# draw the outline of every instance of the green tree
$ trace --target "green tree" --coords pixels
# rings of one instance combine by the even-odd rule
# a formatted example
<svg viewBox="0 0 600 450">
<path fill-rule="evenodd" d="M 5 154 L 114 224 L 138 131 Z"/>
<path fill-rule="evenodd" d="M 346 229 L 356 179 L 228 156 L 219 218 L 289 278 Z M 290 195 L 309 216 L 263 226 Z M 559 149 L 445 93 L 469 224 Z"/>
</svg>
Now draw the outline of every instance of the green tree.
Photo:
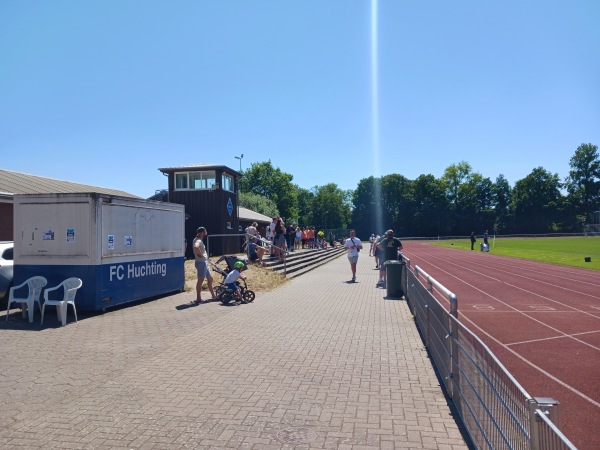
<svg viewBox="0 0 600 450">
<path fill-rule="evenodd" d="M 512 199 L 515 218 L 515 223 L 519 232 L 526 233 L 543 233 L 556 231 L 556 215 L 557 209 L 561 201 L 561 195 L 560 191 L 561 185 L 558 174 L 552 174 L 541 167 L 537 167 L 523 179 L 516 182 L 513 191 Z"/>
<path fill-rule="evenodd" d="M 409 231 L 412 236 L 432 236 L 449 234 L 448 225 L 445 217 L 449 208 L 448 201 L 446 196 L 444 183 L 440 179 L 436 179 L 432 174 L 427 175 L 421 175 L 413 182 L 414 212 L 413 228 Z"/>
<path fill-rule="evenodd" d="M 249 169 L 244 172 L 240 182 L 240 188 L 242 192 L 251 192 L 265 197 L 272 200 L 276 204 L 281 216 L 285 219 L 286 223 L 291 222 L 296 222 L 298 218 L 298 205 L 297 192 L 295 187 L 292 183 L 293 175 L 283 172 L 278 168 L 274 168 L 270 160 L 266 162 L 253 163 Z"/>
<path fill-rule="evenodd" d="M 456 207 L 457 214 L 455 232 L 457 234 L 462 234 L 467 232 L 487 229 L 491 229 L 494 222 L 493 199 L 493 184 L 489 178 L 484 178 L 480 173 L 469 173 L 466 178 L 459 186 Z"/>
<path fill-rule="evenodd" d="M 448 198 L 451 204 L 455 205 L 459 203 L 459 191 L 462 184 L 467 181 L 471 174 L 473 168 L 466 161 L 462 161 L 457 164 L 453 164 L 446 168 L 441 180 L 444 182 Z"/>
<path fill-rule="evenodd" d="M 414 199 L 412 189 L 412 181 L 401 175 L 397 174 L 390 174 L 381 178 L 381 199 L 383 218 L 383 223 L 384 228 L 393 228 L 395 232 L 398 236 L 406 236 L 412 228 L 414 208 Z"/>
<path fill-rule="evenodd" d="M 330 183 L 323 186 L 318 186 L 313 189 L 314 196 L 311 201 L 312 223 L 320 229 L 343 229 L 348 227 L 349 222 L 351 215 L 351 211 L 348 199 L 348 192 L 339 188 L 335 183 Z"/>
<path fill-rule="evenodd" d="M 495 183 L 493 186 L 493 198 L 495 214 L 495 220 L 493 229 L 496 234 L 501 232 L 511 226 L 511 189 L 509 184 L 504 175 L 500 174 L 496 179 Z"/>
<path fill-rule="evenodd" d="M 447 221 L 453 234 L 460 233 L 464 233 L 465 222 L 472 222 L 473 211 L 474 205 L 470 205 L 473 194 L 468 187 L 461 188 L 470 178 L 472 170 L 470 164 L 465 161 L 462 161 L 457 164 L 453 164 L 446 168 L 441 179 L 444 184 L 449 204 L 449 209 L 447 213 Z M 469 216 L 467 219 L 465 215 Z"/>
<path fill-rule="evenodd" d="M 581 144 L 577 149 L 570 161 L 570 165 L 571 169 L 566 181 L 566 186 L 570 202 L 575 208 L 577 214 L 583 216 L 585 220 L 592 222 L 594 211 L 598 210 L 600 201 L 600 159 L 597 146 L 590 144 Z"/>
<path fill-rule="evenodd" d="M 278 217 L 279 213 L 277 206 L 273 201 L 261 195 L 249 192 L 243 192 L 243 191 L 239 193 L 239 206 L 241 206 L 270 217 Z"/>
<path fill-rule="evenodd" d="M 372 176 L 360 180 L 356 188 L 352 193 L 351 199 L 352 205 L 352 218 L 351 222 L 356 231 L 358 236 L 366 235 L 375 232 L 378 234 L 384 230 L 374 230 L 377 225 L 376 217 L 379 214 L 377 204 L 381 199 L 379 187 L 381 183 L 381 179 Z"/>
<path fill-rule="evenodd" d="M 295 185 L 296 195 L 298 202 L 298 226 L 308 226 L 313 223 L 312 208 L 312 200 L 314 197 L 314 193 L 307 189 L 305 189 Z"/>
</svg>

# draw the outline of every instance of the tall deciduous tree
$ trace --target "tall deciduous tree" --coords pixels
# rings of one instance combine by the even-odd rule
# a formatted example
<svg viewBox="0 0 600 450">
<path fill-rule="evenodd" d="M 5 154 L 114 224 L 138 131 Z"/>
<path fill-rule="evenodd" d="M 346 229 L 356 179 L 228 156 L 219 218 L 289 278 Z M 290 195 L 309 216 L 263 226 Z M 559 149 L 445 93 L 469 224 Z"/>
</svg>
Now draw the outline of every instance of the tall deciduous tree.
<svg viewBox="0 0 600 450">
<path fill-rule="evenodd" d="M 380 233 L 380 230 L 374 230 L 377 221 L 375 219 L 378 213 L 377 202 L 380 202 L 380 194 L 377 186 L 380 185 L 380 179 L 373 176 L 360 180 L 357 187 L 352 194 L 352 202 L 353 206 L 352 213 L 352 225 L 356 230 L 358 236 L 362 236 L 368 233 L 376 232 Z"/>
<path fill-rule="evenodd" d="M 351 212 L 347 192 L 341 189 L 335 183 L 330 183 L 323 186 L 314 187 L 314 196 L 311 201 L 312 217 L 312 223 L 316 226 L 323 229 L 333 229 L 348 228 Z"/>
<path fill-rule="evenodd" d="M 456 209 L 457 213 L 457 219 L 455 233 L 461 234 L 479 230 L 492 229 L 494 221 L 493 200 L 493 184 L 489 178 L 484 178 L 480 173 L 470 173 L 459 187 Z"/>
<path fill-rule="evenodd" d="M 460 229 L 465 227 L 465 215 L 469 215 L 469 198 L 471 197 L 465 188 L 461 188 L 469 179 L 472 169 L 469 163 L 462 161 L 457 164 L 453 164 L 446 168 L 441 179 L 444 184 L 449 204 L 449 209 L 447 213 L 447 221 L 454 233 L 465 233 Z"/>
<path fill-rule="evenodd" d="M 308 226 L 313 223 L 312 208 L 312 200 L 314 196 L 314 193 L 307 189 L 302 188 L 298 186 L 295 186 L 296 190 L 296 194 L 298 202 L 298 226 Z"/>
<path fill-rule="evenodd" d="M 420 175 L 413 183 L 414 213 L 413 227 L 410 231 L 410 234 L 416 236 L 431 236 L 449 234 L 449 230 L 446 216 L 448 209 L 448 200 L 446 196 L 444 183 L 440 179 L 436 179 L 432 174 L 427 175 Z"/>
<path fill-rule="evenodd" d="M 556 212 L 561 200 L 561 195 L 560 191 L 561 185 L 558 174 L 553 174 L 539 166 L 523 179 L 516 182 L 513 191 L 513 206 L 515 214 L 515 223 L 520 233 L 543 233 L 555 231 L 556 217 Z"/>
<path fill-rule="evenodd" d="M 569 163 L 571 168 L 566 183 L 567 190 L 569 194 L 571 204 L 575 207 L 578 214 L 584 217 L 584 220 L 590 221 L 593 217 L 593 212 L 600 209 L 600 159 L 597 146 L 590 144 L 581 144 L 575 152 Z"/>
<path fill-rule="evenodd" d="M 404 176 L 397 174 L 390 174 L 381 178 L 381 199 L 383 215 L 383 221 L 382 223 L 385 228 L 393 228 L 398 236 L 407 235 L 412 228 L 413 215 L 414 209 L 414 201 L 412 189 L 412 182 Z"/>
<path fill-rule="evenodd" d="M 511 188 L 504 175 L 500 174 L 496 179 L 493 190 L 495 217 L 494 229 L 495 233 L 500 233 L 504 230 L 510 227 L 511 217 L 511 211 L 510 207 L 511 203 Z"/>
<path fill-rule="evenodd" d="M 240 184 L 241 192 L 250 192 L 261 195 L 274 201 L 282 217 L 288 222 L 295 222 L 298 218 L 298 209 L 297 192 L 295 187 L 292 183 L 293 175 L 283 172 L 278 168 L 274 168 L 270 160 L 267 162 L 253 163 L 249 169 L 244 172 Z"/>
<path fill-rule="evenodd" d="M 467 181 L 471 173 L 472 169 L 471 165 L 465 161 L 462 161 L 457 164 L 453 164 L 446 168 L 441 180 L 445 183 L 447 195 L 450 203 L 455 205 L 459 203 L 459 190 L 461 185 Z"/>
</svg>

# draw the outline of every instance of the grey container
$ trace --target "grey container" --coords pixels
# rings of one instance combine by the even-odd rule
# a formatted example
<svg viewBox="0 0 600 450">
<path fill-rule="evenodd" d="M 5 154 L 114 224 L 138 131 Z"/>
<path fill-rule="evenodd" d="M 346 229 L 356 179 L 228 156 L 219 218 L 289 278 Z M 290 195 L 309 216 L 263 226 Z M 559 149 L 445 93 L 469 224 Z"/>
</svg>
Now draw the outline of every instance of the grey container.
<svg viewBox="0 0 600 450">
<path fill-rule="evenodd" d="M 386 280 L 387 297 L 396 297 L 400 298 L 404 296 L 404 293 L 402 288 L 403 284 L 402 279 L 403 276 L 405 263 L 403 261 L 393 260 L 389 260 L 384 263 L 386 271 Z"/>
</svg>

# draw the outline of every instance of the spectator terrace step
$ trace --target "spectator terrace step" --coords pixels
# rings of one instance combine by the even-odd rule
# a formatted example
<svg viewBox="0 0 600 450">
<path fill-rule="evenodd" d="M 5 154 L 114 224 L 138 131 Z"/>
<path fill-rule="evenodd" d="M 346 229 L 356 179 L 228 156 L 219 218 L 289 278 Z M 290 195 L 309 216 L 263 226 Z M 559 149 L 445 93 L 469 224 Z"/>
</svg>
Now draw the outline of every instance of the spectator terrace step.
<svg viewBox="0 0 600 450">
<path fill-rule="evenodd" d="M 277 273 L 284 274 L 288 278 L 292 278 L 298 276 L 307 272 L 336 258 L 343 254 L 346 254 L 346 250 L 342 247 L 335 248 L 312 250 L 307 249 L 297 250 L 286 255 L 286 260 L 285 264 L 276 258 L 269 259 L 268 255 L 263 258 L 264 267 L 272 270 Z"/>
</svg>

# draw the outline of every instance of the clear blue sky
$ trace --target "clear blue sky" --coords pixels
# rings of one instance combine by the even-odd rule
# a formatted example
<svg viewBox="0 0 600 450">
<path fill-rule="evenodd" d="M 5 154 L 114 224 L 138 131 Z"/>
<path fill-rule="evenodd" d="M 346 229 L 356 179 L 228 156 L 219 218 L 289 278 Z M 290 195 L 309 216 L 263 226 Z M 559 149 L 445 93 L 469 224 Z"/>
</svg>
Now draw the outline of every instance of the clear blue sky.
<svg viewBox="0 0 600 450">
<path fill-rule="evenodd" d="M 274 166 L 294 176 L 293 182 L 306 189 L 332 182 L 344 189 L 354 189 L 361 178 L 397 172 L 413 180 L 423 173 L 440 177 L 447 166 L 465 160 L 486 178 L 504 174 L 512 185 L 539 165 L 564 179 L 569 170 L 569 160 L 580 143 L 600 144 L 600 0 L 428 1 L 378 0 L 377 40 L 379 109 L 379 143 L 374 145 L 372 119 L 371 8 L 370 0 L 230 1 L 76 0 L 4 0 L 0 2 L 0 168 L 123 190 L 146 198 L 166 186 L 166 178 L 156 169 L 198 163 L 223 164 L 239 170 L 238 156 L 243 154 L 242 168 L 270 159 Z"/>
</svg>

